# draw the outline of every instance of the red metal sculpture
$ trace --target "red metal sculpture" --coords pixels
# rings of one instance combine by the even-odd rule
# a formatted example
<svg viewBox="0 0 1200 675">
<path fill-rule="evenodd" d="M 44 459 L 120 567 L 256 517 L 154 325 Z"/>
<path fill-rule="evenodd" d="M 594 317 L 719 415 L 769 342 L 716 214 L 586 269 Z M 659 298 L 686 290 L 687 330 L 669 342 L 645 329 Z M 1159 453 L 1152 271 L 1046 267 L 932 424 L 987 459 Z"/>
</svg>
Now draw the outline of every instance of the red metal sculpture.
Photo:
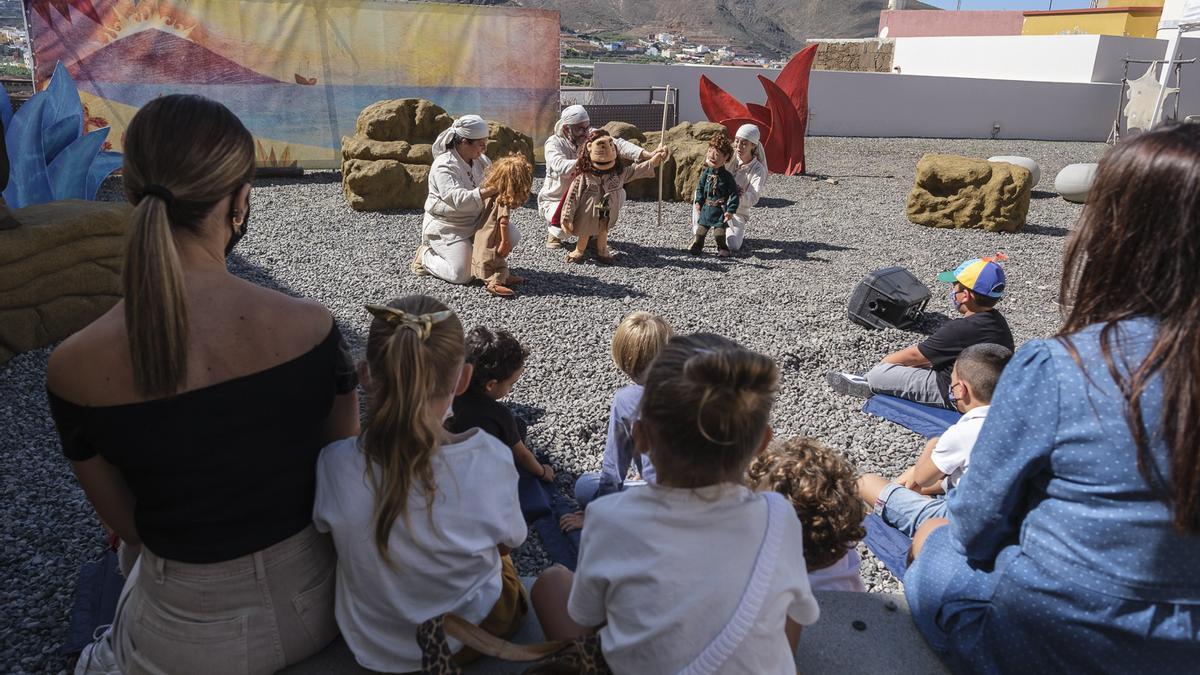
<svg viewBox="0 0 1200 675">
<path fill-rule="evenodd" d="M 804 143 L 808 118 L 808 83 L 817 48 L 814 44 L 798 52 L 773 81 L 762 76 L 758 78 L 767 95 L 766 106 L 741 102 L 703 75 L 700 79 L 700 103 L 709 120 L 724 125 L 732 136 L 740 125 L 750 123 L 759 126 L 769 172 L 795 176 L 805 172 Z"/>
</svg>

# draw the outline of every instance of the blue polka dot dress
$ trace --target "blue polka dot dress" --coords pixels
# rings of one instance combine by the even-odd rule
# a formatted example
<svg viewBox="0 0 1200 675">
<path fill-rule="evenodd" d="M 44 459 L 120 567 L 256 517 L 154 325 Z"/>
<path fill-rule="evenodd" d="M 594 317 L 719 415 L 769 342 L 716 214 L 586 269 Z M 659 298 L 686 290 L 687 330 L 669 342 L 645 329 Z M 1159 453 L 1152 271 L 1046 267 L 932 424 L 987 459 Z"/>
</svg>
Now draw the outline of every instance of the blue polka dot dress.
<svg viewBox="0 0 1200 675">
<path fill-rule="evenodd" d="M 1171 528 L 1171 513 L 1136 468 L 1136 449 L 1124 415 L 1124 401 L 1101 353 L 1099 325 L 1070 336 L 1080 363 L 1060 340 L 1036 340 L 1019 349 L 1003 374 L 965 474 L 948 500 L 950 525 L 934 532 L 903 580 L 918 629 L 956 673 L 1200 673 L 1200 536 L 1186 536 Z M 1118 369 L 1127 375 L 1149 352 L 1157 328 L 1154 320 L 1141 318 L 1122 322 L 1109 339 Z M 1141 397 L 1145 425 L 1153 440 L 1150 455 L 1156 471 L 1170 481 L 1168 449 L 1159 436 L 1163 397 L 1161 378 L 1156 377 Z"/>
</svg>

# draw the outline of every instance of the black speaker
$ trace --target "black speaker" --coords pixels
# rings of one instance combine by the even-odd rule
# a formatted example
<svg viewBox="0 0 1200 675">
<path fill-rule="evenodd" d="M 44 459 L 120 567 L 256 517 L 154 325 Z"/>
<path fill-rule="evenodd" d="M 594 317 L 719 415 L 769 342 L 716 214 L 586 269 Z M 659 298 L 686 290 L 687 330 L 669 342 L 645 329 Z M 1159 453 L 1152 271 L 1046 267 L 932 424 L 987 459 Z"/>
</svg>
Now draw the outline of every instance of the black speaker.
<svg viewBox="0 0 1200 675">
<path fill-rule="evenodd" d="M 849 301 L 848 316 L 851 321 L 868 328 L 910 328 L 918 322 L 931 297 L 931 290 L 904 268 L 896 266 L 876 270 L 868 274 L 854 290 Z"/>
</svg>

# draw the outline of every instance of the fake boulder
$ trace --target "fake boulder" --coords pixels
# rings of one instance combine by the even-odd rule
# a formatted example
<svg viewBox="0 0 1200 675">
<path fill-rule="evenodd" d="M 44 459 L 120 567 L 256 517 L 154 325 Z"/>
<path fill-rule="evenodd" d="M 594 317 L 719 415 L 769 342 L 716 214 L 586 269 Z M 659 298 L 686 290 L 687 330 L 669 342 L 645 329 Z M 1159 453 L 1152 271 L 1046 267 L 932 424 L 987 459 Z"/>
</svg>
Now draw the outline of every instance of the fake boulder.
<svg viewBox="0 0 1200 675">
<path fill-rule="evenodd" d="M 1031 187 L 1036 187 L 1040 182 L 1041 172 L 1040 167 L 1037 162 L 1030 158 L 1021 156 L 1009 156 L 995 156 L 987 158 L 989 162 L 1000 162 L 1012 164 L 1023 167 L 1030 171 L 1032 183 Z"/>
<path fill-rule="evenodd" d="M 342 181 L 344 194 L 350 207 L 360 211 L 423 208 L 428 191 L 428 173 L 433 160 L 432 145 L 439 134 L 453 123 L 453 118 L 445 110 L 428 100 L 409 98 L 380 101 L 365 108 L 358 117 L 355 135 L 342 137 Z M 489 121 L 490 138 L 486 153 L 492 159 L 515 153 L 523 155 L 532 163 L 534 159 L 532 139 L 507 125 Z"/>
<path fill-rule="evenodd" d="M 663 201 L 690 201 L 703 168 L 709 141 L 715 134 L 726 132 L 722 125 L 710 122 L 689 123 L 685 122 L 666 131 L 664 144 L 670 149 L 671 155 L 659 169 L 663 174 Z M 626 186 L 627 196 L 634 199 L 658 199 L 658 176 L 631 182 Z M 660 145 L 661 132 L 644 133 L 645 141 L 637 144 L 652 151 Z"/>
<path fill-rule="evenodd" d="M 51 344 L 83 328 L 109 309 L 120 299 L 120 275 L 127 231 L 133 209 L 129 204 L 71 200 L 36 205 L 17 210 L 14 215 L 21 224 L 19 228 L 0 232 L 0 364 L 17 354 Z"/>
<path fill-rule="evenodd" d="M 1079 163 L 1066 166 L 1058 173 L 1055 179 L 1055 190 L 1067 201 L 1075 203 L 1085 203 L 1095 179 L 1098 168 L 1098 163 Z"/>
<path fill-rule="evenodd" d="M 1024 226 L 1028 214 L 1032 184 L 1032 174 L 1023 167 L 1008 163 L 994 163 L 979 159 L 950 155 L 929 154 L 918 161 L 914 186 L 907 199 L 907 217 L 913 223 L 929 227 L 1015 232 Z"/>
</svg>

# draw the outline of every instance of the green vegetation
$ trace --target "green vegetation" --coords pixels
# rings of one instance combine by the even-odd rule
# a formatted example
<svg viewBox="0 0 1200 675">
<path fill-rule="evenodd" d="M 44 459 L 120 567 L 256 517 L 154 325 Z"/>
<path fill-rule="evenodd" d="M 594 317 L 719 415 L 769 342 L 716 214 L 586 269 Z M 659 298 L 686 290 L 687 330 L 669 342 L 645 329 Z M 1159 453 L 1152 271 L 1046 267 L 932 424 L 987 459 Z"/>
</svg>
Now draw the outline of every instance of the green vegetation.
<svg viewBox="0 0 1200 675">
<path fill-rule="evenodd" d="M 32 79 L 32 71 L 24 65 L 20 64 L 13 64 L 0 64 L 0 76 Z"/>
<path fill-rule="evenodd" d="M 560 78 L 560 86 L 581 87 L 591 86 L 591 78 L 589 77 L 574 73 L 565 73 Z"/>
</svg>

